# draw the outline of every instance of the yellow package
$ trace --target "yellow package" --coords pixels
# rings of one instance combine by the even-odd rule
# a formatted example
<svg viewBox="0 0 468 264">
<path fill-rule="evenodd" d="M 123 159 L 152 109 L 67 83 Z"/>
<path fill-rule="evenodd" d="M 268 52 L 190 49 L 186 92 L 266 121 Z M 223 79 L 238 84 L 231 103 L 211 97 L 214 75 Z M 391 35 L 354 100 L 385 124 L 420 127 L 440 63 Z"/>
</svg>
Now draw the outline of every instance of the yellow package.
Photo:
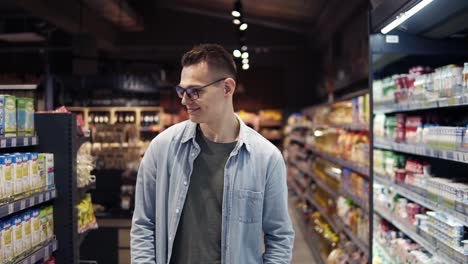
<svg viewBox="0 0 468 264">
<path fill-rule="evenodd" d="M 23 235 L 22 237 L 23 231 L 22 226 L 23 222 L 21 216 L 15 216 L 13 219 L 13 245 L 15 257 L 20 255 L 24 252 L 23 249 Z"/>
<path fill-rule="evenodd" d="M 28 251 L 32 249 L 32 245 L 31 228 L 31 211 L 26 211 L 26 212 L 22 214 L 22 218 L 23 222 L 22 227 L 23 249 L 24 252 Z"/>
<path fill-rule="evenodd" d="M 3 232 L 2 239 L 3 239 L 0 243 L 2 243 L 4 260 L 6 262 L 10 262 L 13 258 L 14 254 L 13 239 L 13 225 L 12 227 L 13 222 L 12 219 L 8 219 L 3 222 Z"/>
<path fill-rule="evenodd" d="M 40 213 L 39 209 L 33 209 L 32 212 L 31 222 L 32 234 L 32 247 L 35 247 L 40 244 L 41 240 L 41 228 L 40 217 Z"/>
</svg>

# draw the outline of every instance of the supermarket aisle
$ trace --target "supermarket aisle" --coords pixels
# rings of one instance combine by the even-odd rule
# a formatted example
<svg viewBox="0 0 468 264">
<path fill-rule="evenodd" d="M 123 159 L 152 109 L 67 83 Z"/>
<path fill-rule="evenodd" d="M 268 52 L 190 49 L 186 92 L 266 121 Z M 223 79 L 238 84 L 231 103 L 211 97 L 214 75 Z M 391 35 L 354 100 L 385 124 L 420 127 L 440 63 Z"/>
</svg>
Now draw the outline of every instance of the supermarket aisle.
<svg viewBox="0 0 468 264">
<path fill-rule="evenodd" d="M 293 215 L 292 209 L 290 206 L 289 211 L 289 213 L 291 217 L 295 232 L 295 239 L 293 253 L 292 264 L 315 264 L 314 258 L 313 258 L 310 250 L 304 238 L 304 234 L 301 232 L 299 227 L 297 221 Z"/>
</svg>

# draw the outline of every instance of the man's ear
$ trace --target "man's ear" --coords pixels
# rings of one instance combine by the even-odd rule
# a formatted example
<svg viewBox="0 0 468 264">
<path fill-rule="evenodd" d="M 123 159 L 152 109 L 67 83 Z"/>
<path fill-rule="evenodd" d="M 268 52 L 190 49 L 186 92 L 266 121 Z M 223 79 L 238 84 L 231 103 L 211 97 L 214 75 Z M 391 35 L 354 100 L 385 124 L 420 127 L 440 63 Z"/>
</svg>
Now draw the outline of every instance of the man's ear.
<svg viewBox="0 0 468 264">
<path fill-rule="evenodd" d="M 227 78 L 224 83 L 224 89 L 225 95 L 233 95 L 233 94 L 235 90 L 236 84 L 235 80 L 231 78 Z"/>
</svg>

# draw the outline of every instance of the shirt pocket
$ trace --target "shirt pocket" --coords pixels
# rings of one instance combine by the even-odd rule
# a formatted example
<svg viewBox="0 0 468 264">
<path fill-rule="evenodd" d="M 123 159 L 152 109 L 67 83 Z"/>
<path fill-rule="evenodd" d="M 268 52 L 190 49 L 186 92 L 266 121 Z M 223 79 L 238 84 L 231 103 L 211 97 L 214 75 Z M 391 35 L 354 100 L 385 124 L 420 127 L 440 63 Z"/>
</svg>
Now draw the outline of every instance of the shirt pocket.
<svg viewBox="0 0 468 264">
<path fill-rule="evenodd" d="M 263 192 L 256 192 L 248 190 L 239 190 L 237 194 L 237 198 L 239 214 L 239 221 L 245 223 L 256 223 L 260 221 L 262 216 L 263 204 Z"/>
</svg>

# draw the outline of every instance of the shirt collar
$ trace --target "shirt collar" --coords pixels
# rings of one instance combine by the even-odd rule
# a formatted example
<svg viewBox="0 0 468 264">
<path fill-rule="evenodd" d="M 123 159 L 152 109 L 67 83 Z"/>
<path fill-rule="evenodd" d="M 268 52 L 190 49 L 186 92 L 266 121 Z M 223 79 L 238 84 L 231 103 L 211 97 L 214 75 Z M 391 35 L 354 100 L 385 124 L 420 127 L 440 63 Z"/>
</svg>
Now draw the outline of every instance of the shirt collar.
<svg viewBox="0 0 468 264">
<path fill-rule="evenodd" d="M 251 149 L 249 138 L 247 134 L 248 132 L 249 127 L 245 124 L 237 114 L 235 114 L 235 115 L 239 122 L 240 126 L 238 144 L 235 149 L 237 150 L 240 149 L 244 144 L 248 152 L 252 151 L 251 150 L 250 147 Z M 182 143 L 186 143 L 190 140 L 195 141 L 197 124 L 189 120 L 186 125 L 185 129 L 182 136 Z"/>
</svg>

